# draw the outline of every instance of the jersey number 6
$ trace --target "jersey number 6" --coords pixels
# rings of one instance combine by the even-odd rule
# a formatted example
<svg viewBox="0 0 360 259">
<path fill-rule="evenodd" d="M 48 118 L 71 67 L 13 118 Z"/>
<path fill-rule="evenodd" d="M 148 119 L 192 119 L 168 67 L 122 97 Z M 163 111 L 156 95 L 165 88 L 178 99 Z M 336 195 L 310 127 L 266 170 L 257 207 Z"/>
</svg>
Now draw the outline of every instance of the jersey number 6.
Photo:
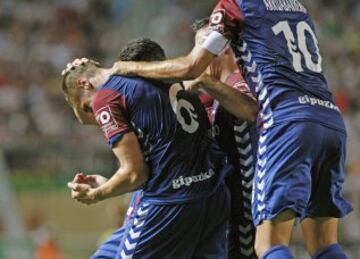
<svg viewBox="0 0 360 259">
<path fill-rule="evenodd" d="M 199 127 L 198 116 L 196 113 L 194 106 L 188 101 L 178 96 L 181 91 L 185 92 L 181 86 L 180 84 L 174 84 L 170 87 L 169 91 L 169 95 L 171 106 L 175 114 L 176 114 L 177 120 L 180 124 L 183 130 L 191 134 L 195 132 L 198 128 Z M 187 118 L 184 117 L 185 113 Z"/>
<path fill-rule="evenodd" d="M 318 73 L 322 73 L 322 58 L 320 54 L 318 45 L 318 41 L 315 34 L 309 24 L 304 21 L 299 22 L 296 27 L 297 39 L 297 43 L 293 32 L 290 27 L 288 21 L 281 21 L 271 28 L 276 36 L 282 32 L 284 35 L 287 42 L 287 46 L 290 54 L 292 55 L 293 61 L 293 66 L 296 72 L 304 72 L 301 61 L 301 52 L 305 59 L 305 64 L 308 69 L 314 72 Z M 317 58 L 317 63 L 314 62 L 311 54 L 308 48 L 306 38 L 306 32 L 312 37 L 314 44 L 316 54 Z"/>
</svg>

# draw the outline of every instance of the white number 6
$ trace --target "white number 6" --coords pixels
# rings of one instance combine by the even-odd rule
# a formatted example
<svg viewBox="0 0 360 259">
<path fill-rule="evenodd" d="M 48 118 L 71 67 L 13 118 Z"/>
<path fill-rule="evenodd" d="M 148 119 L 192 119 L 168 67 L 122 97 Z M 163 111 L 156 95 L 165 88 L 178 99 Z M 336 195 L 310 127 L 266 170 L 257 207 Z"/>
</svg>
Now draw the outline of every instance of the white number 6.
<svg viewBox="0 0 360 259">
<path fill-rule="evenodd" d="M 198 128 L 199 127 L 198 116 L 196 113 L 194 106 L 188 101 L 182 98 L 178 98 L 178 96 L 177 96 L 180 91 L 184 91 L 180 84 L 174 84 L 170 87 L 169 92 L 169 96 L 171 105 L 174 112 L 176 114 L 177 120 L 180 124 L 183 130 L 191 134 L 195 132 Z M 182 115 L 181 113 L 181 109 L 182 109 L 188 113 L 190 119 L 191 120 L 187 123 L 185 119 Z"/>
</svg>

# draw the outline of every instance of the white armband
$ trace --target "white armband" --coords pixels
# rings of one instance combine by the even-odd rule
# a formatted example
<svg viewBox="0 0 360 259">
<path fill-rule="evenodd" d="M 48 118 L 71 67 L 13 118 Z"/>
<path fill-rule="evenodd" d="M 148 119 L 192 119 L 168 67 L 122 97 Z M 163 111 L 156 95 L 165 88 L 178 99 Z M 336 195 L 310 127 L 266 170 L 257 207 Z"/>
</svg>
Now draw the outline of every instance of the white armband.
<svg viewBox="0 0 360 259">
<path fill-rule="evenodd" d="M 219 55 L 224 49 L 226 49 L 230 41 L 220 33 L 216 31 L 212 31 L 201 44 L 201 46 L 209 51 L 213 54 L 215 55 Z"/>
</svg>

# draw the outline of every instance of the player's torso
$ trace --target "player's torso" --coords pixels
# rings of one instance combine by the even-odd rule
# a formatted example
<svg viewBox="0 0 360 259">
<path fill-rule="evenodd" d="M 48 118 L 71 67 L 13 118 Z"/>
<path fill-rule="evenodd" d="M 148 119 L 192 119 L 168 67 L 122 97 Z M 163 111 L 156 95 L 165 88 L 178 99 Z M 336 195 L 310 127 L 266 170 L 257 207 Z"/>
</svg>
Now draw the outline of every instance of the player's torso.
<svg viewBox="0 0 360 259">
<path fill-rule="evenodd" d="M 242 31 L 238 36 L 238 41 L 233 43 L 233 48 L 238 59 L 243 65 L 245 77 L 253 92 L 258 98 L 260 106 L 260 117 L 263 123 L 262 128 L 268 128 L 275 124 L 291 120 L 314 120 L 340 130 L 345 130 L 340 113 L 334 104 L 332 96 L 328 89 L 326 80 L 322 70 L 322 58 L 320 53 L 313 23 L 304 6 L 298 0 L 238 0 L 237 3 L 246 19 Z"/>
<path fill-rule="evenodd" d="M 141 145 L 146 159 L 151 170 L 151 176 L 144 188 L 144 199 L 156 203 L 168 203 L 186 201 L 206 196 L 213 192 L 222 181 L 223 175 L 226 171 L 223 165 L 226 163 L 226 159 L 211 136 L 206 113 L 197 97 L 184 91 L 180 84 L 175 84 L 171 86 L 154 82 L 150 83 L 141 79 L 133 79 L 140 82 L 135 84 L 133 89 L 119 88 L 120 93 L 125 96 L 129 113 L 129 118 Z"/>
</svg>

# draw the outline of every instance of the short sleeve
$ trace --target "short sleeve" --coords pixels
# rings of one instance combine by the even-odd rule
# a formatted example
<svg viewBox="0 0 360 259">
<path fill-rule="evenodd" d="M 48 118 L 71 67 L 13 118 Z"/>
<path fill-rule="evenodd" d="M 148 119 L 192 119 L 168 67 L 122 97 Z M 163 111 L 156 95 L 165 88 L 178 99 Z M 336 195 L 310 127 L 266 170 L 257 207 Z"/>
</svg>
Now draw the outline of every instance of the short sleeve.
<svg viewBox="0 0 360 259">
<path fill-rule="evenodd" d="M 235 0 L 220 0 L 216 6 L 210 18 L 209 27 L 210 25 L 210 31 L 203 42 L 202 46 L 215 55 L 219 55 L 228 45 L 232 41 L 236 39 L 237 35 L 241 32 L 242 26 L 244 22 L 244 16 L 238 5 Z"/>
<path fill-rule="evenodd" d="M 112 145 L 119 141 L 124 134 L 128 132 L 133 131 L 127 115 L 128 114 L 125 97 L 121 95 L 115 91 L 108 89 L 103 90 L 99 90 L 95 95 L 92 107 L 95 115 L 96 120 L 98 124 L 102 130 L 107 141 Z"/>
</svg>

